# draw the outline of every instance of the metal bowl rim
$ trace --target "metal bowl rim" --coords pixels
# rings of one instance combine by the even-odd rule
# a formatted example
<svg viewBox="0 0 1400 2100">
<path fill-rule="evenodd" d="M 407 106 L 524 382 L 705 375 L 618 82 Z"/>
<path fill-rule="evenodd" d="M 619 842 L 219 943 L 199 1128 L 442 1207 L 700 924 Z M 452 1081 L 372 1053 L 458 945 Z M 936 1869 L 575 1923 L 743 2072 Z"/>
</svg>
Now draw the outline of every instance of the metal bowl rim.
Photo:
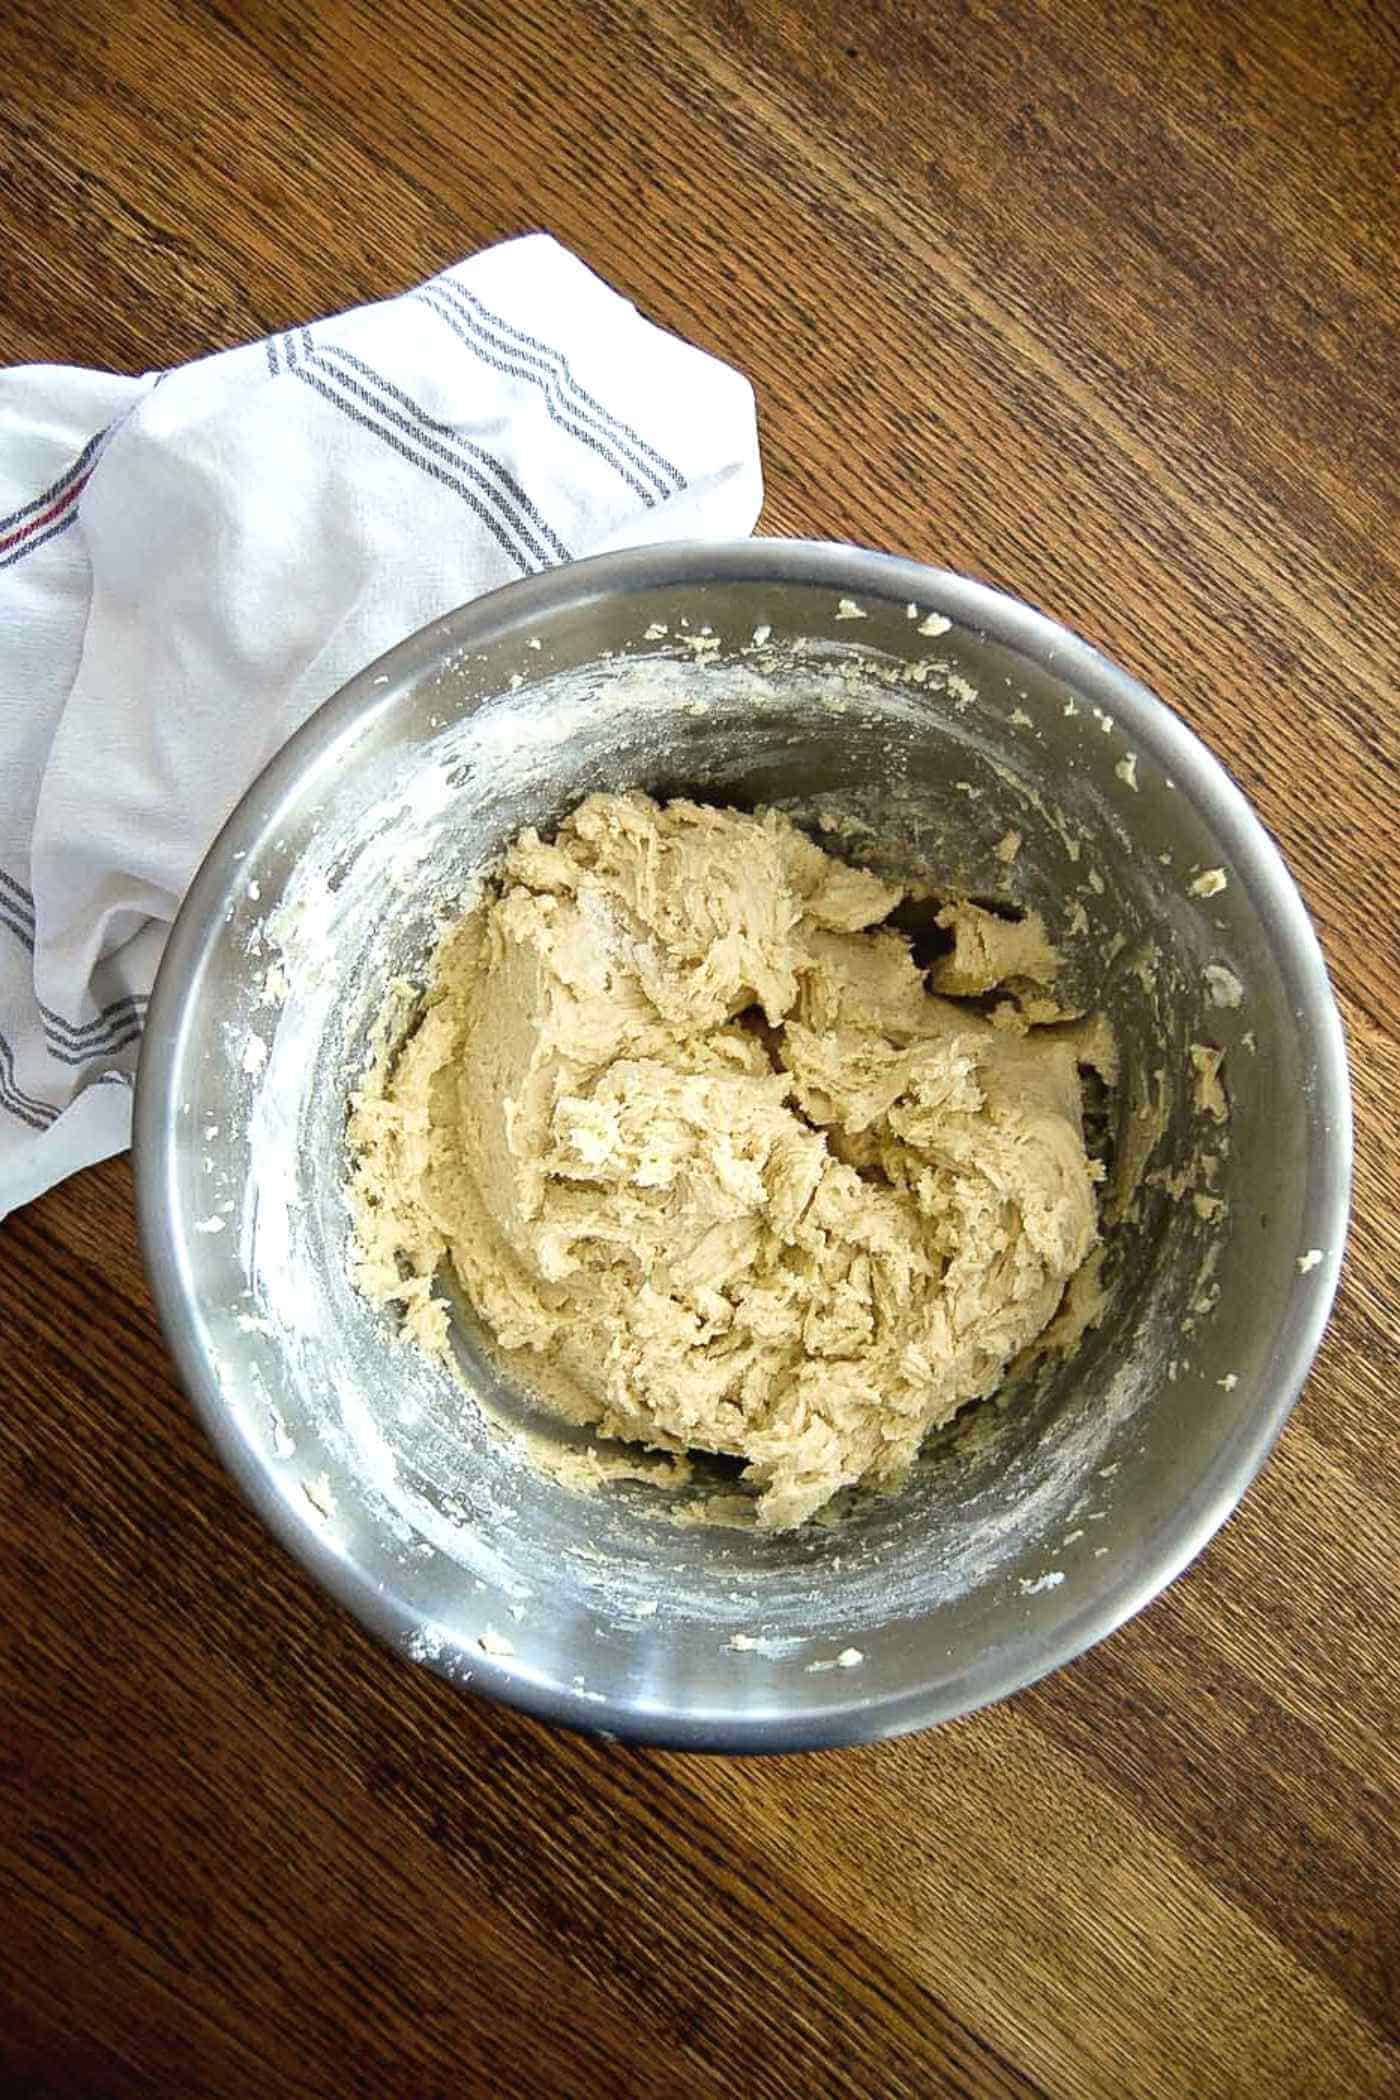
<svg viewBox="0 0 1400 2100">
<path fill-rule="evenodd" d="M 801 585 L 919 605 L 1030 658 L 1112 715 L 1117 726 L 1162 765 L 1220 843 L 1234 875 L 1248 881 L 1277 962 L 1289 981 L 1318 1082 L 1309 1107 L 1310 1237 L 1324 1252 L 1277 1383 L 1260 1399 L 1243 1435 L 1214 1453 L 1189 1499 L 1131 1576 L 1113 1578 L 1042 1647 L 1031 1638 L 1002 1644 L 994 1658 L 881 1698 L 835 1697 L 795 1714 L 639 1712 L 620 1701 L 585 1702 L 563 1687 L 534 1685 L 474 1651 L 472 1688 L 562 1725 L 660 1747 L 750 1754 L 847 1745 L 888 1737 L 957 1717 L 1015 1693 L 1088 1650 L 1141 1610 L 1188 1566 L 1234 1509 L 1264 1463 L 1306 1379 L 1329 1316 L 1340 1272 L 1353 1176 L 1351 1097 L 1343 1031 L 1320 948 L 1304 904 L 1277 848 L 1222 764 L 1157 695 L 1085 641 L 1024 601 L 952 571 L 845 543 L 760 538 L 732 543 L 672 542 L 601 554 L 509 583 L 424 626 L 357 673 L 292 736 L 244 794 L 212 844 L 176 916 L 151 997 L 137 1075 L 134 1142 L 138 1228 L 158 1314 L 183 1383 L 217 1451 L 264 1522 L 320 1583 L 374 1633 L 401 1648 L 421 1622 L 299 1518 L 239 1431 L 188 1314 L 170 1204 L 179 1072 L 189 988 L 218 932 L 235 855 L 296 789 L 308 764 L 348 731 L 358 735 L 433 666 L 598 598 L 715 583 Z M 451 1678 L 455 1657 L 448 1652 L 432 1665 Z"/>
</svg>

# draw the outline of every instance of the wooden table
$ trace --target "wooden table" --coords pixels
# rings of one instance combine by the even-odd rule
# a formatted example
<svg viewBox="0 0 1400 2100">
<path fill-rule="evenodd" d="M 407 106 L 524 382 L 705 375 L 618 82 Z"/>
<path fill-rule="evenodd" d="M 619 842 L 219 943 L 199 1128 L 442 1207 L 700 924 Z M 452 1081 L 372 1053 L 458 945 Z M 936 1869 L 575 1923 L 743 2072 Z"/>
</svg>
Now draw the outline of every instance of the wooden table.
<svg viewBox="0 0 1400 2100">
<path fill-rule="evenodd" d="M 1042 603 L 1158 688 L 1226 759 L 1283 845 L 1319 922 L 1350 1032 L 1359 1110 L 1358 1212 L 1340 1305 L 1308 1390 L 1260 1484 L 1185 1580 L 1092 1655 L 1007 1705 L 930 1735 L 851 1753 L 735 1763 L 630 1751 L 564 1736 L 462 1696 L 383 1653 L 269 1541 L 211 1455 L 171 1374 L 141 1275 L 126 1162 L 87 1174 L 14 1218 L 1 1236 L 0 2045 L 8 2094 L 82 2096 L 748 2095 L 1358 2095 L 1400 2091 L 1397 1758 L 1400 1664 L 1396 698 L 1400 537 L 1396 318 L 1398 18 L 1390 7 L 1259 0 L 973 0 L 952 7 L 691 0 L 272 6 L 260 0 L 11 0 L 0 23 L 2 357 L 149 369 L 399 288 L 502 234 L 546 224 L 661 321 L 746 368 L 760 396 L 769 491 L 764 527 L 883 544 L 987 577 Z"/>
</svg>

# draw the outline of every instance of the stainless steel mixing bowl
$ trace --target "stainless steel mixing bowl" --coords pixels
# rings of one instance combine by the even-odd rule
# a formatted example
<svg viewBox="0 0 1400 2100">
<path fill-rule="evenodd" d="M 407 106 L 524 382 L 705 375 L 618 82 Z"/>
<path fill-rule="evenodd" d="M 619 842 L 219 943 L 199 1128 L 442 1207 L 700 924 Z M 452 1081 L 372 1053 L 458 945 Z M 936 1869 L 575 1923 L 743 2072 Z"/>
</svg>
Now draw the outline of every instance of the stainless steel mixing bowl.
<svg viewBox="0 0 1400 2100">
<path fill-rule="evenodd" d="M 951 1717 L 1019 1688 L 1109 1633 L 1182 1570 L 1236 1503 L 1282 1426 L 1319 1341 L 1342 1258 L 1350 1168 L 1349 1096 L 1341 1032 L 1314 934 L 1278 853 L 1218 763 L 1146 689 L 1041 614 L 964 578 L 842 546 L 763 541 L 612 554 L 519 582 L 416 634 L 356 678 L 291 741 L 238 806 L 195 881 L 170 940 L 150 1011 L 136 1102 L 139 1219 L 169 1345 L 213 1439 L 270 1528 L 374 1631 L 452 1679 L 555 1720 L 686 1747 L 769 1750 L 851 1742 Z M 1138 1197 L 1111 1236 L 1109 1315 L 1077 1351 L 933 1439 L 905 1490 L 789 1536 L 678 1526 L 636 1482 L 581 1495 L 535 1461 L 556 1436 L 506 1391 L 459 1307 L 461 1382 L 411 1349 L 346 1281 L 345 1110 L 392 980 L 420 983 L 437 912 L 523 823 L 549 824 L 589 789 L 632 787 L 786 806 L 874 865 L 927 874 L 1001 908 L 1037 907 L 1071 952 L 1070 987 L 1113 1018 L 1126 1078 L 1110 1111 L 1119 1158 L 1164 1118 Z M 1220 1129 L 1194 1105 L 1192 1044 L 1222 1049 L 1231 1120 Z"/>
</svg>

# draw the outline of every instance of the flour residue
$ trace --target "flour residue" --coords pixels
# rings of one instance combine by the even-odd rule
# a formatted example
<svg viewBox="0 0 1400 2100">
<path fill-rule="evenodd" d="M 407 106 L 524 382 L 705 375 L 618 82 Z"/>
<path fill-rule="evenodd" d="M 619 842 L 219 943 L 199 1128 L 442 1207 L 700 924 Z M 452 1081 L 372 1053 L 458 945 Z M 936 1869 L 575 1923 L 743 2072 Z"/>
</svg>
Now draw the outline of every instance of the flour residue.
<svg viewBox="0 0 1400 2100">
<path fill-rule="evenodd" d="M 654 1490 L 597 1440 L 553 1443 L 554 1475 L 539 1466 L 540 1425 L 459 1336 L 480 1405 L 444 1370 L 419 1358 L 349 1288 L 344 1184 L 344 1104 L 386 1042 L 375 1034 L 393 983 L 406 1026 L 439 932 L 508 838 L 529 822 L 547 826 L 593 787 L 709 785 L 721 796 L 748 781 L 878 872 L 952 873 L 975 895 L 1036 911 L 1084 991 L 1161 936 L 1156 985 L 1122 984 L 1141 1116 L 1123 1266 L 1132 1274 L 1138 1235 L 1170 1231 L 1174 1272 L 1188 1268 L 1203 1335 L 1214 1301 L 1200 1249 L 1224 1221 L 1177 1209 L 1145 1176 L 1190 1143 L 1188 1043 L 1209 1040 L 1217 1004 L 1186 921 L 1158 924 L 1157 853 L 1128 863 L 1110 835 L 1094 841 L 1096 888 L 1082 877 L 1093 802 L 1050 795 L 1033 723 L 1059 711 L 1053 689 L 1036 695 L 1010 725 L 973 653 L 900 617 L 907 658 L 874 656 L 838 637 L 874 625 L 873 600 L 832 638 L 788 634 L 759 605 L 696 666 L 673 613 L 647 619 L 653 652 L 544 676 L 523 654 L 499 666 L 497 699 L 464 714 L 453 697 L 467 673 L 447 666 L 432 726 L 384 752 L 367 795 L 353 770 L 325 766 L 314 823 L 274 834 L 246 876 L 233 936 L 246 946 L 247 996 L 228 1013 L 232 1097 L 215 1110 L 239 1126 L 237 1241 L 249 1393 L 268 1449 L 305 1510 L 324 1489 L 344 1551 L 381 1556 L 387 1588 L 413 1613 L 419 1654 L 465 1679 L 480 1628 L 515 1622 L 523 1662 L 537 1652 L 537 1613 L 509 1618 L 531 1596 L 571 1600 L 587 1660 L 537 1664 L 582 1700 L 599 1701 L 633 1641 L 654 1640 L 658 1596 L 668 1625 L 690 1619 L 786 1647 L 749 1653 L 754 1668 L 855 1669 L 873 1684 L 884 1652 L 865 1636 L 993 1585 L 1060 1575 L 1068 1596 L 1102 1547 L 1076 1541 L 1050 1571 L 1023 1556 L 1026 1540 L 1063 1539 L 1083 1483 L 1130 1460 L 1133 1423 L 1179 1352 L 1180 1294 L 1168 1281 L 1138 1298 L 1131 1358 L 1091 1334 L 1073 1386 L 1042 1365 L 1015 1411 L 979 1410 L 920 1461 L 911 1484 L 881 1512 L 860 1504 L 782 1550 L 745 1534 L 654 1522 Z M 843 740 L 839 779 L 817 780 L 801 757 L 816 721 Z M 939 803 L 919 763 L 933 724 L 958 750 Z M 1143 1065 L 1146 1041 L 1180 1014 L 1169 1057 Z M 727 1484 L 697 1477 L 689 1492 L 720 1506 Z M 1092 735 L 1100 771 L 1112 781 L 1114 745 Z M 1123 961 L 1102 959 L 1121 932 Z M 1115 1191 L 1112 1133 L 1103 1151 Z"/>
</svg>

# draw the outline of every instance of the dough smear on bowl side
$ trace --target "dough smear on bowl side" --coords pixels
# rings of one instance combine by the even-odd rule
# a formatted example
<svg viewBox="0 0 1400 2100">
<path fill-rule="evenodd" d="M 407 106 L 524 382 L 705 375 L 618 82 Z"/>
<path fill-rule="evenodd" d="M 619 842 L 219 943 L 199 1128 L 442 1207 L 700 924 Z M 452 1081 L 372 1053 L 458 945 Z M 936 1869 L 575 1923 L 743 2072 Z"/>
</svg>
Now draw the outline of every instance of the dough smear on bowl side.
<svg viewBox="0 0 1400 2100">
<path fill-rule="evenodd" d="M 398 1306 L 408 1335 L 446 1354 L 450 1314 L 432 1279 L 447 1261 L 515 1377 L 553 1410 L 654 1450 L 740 1457 L 764 1527 L 798 1526 L 847 1485 L 898 1486 L 929 1430 L 997 1389 L 1012 1362 L 1058 1324 L 1078 1332 L 1095 1315 L 1099 1213 L 1083 1131 L 1080 1064 L 1113 1078 L 1112 1039 L 1102 1019 L 1066 1020 L 1049 991 L 1060 961 L 1034 914 L 1014 923 L 969 903 L 946 904 L 936 920 L 952 946 L 926 971 L 889 920 L 906 892 L 826 853 L 778 811 L 740 812 L 630 794 L 591 796 L 548 841 L 525 831 L 435 952 L 421 1016 L 394 1057 L 382 1056 L 353 1102 L 349 1130 L 360 1286 L 374 1302 Z"/>
</svg>

